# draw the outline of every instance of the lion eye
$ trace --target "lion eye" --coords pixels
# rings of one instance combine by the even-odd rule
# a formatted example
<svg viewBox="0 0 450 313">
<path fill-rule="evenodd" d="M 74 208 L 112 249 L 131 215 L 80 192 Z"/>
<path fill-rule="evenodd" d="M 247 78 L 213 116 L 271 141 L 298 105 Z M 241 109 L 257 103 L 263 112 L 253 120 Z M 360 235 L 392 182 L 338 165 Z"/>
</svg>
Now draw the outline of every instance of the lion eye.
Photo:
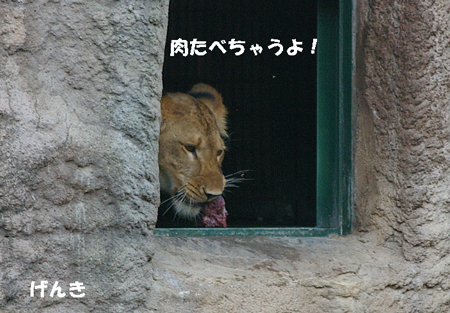
<svg viewBox="0 0 450 313">
<path fill-rule="evenodd" d="M 193 154 L 193 155 L 197 157 L 196 147 L 192 145 L 185 145 L 185 149 L 189 152 Z"/>
</svg>

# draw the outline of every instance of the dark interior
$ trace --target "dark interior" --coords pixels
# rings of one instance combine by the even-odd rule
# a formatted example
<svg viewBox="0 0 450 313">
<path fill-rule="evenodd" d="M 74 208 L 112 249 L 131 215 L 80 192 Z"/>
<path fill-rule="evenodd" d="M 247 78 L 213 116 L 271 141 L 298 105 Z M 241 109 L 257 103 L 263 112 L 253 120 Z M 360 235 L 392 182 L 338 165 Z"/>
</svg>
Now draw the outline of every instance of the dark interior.
<svg viewBox="0 0 450 313">
<path fill-rule="evenodd" d="M 315 227 L 316 203 L 316 55 L 311 53 L 313 38 L 316 38 L 317 14 L 316 1 L 260 0 L 256 1 L 206 0 L 196 1 L 179 0 L 170 2 L 169 21 L 163 79 L 165 92 L 188 91 L 196 82 L 209 83 L 220 92 L 229 111 L 229 137 L 223 169 L 225 175 L 246 171 L 235 176 L 247 179 L 239 184 L 240 188 L 228 188 L 224 195 L 227 205 L 229 227 Z M 225 55 L 217 48 L 203 56 L 169 56 L 171 40 L 180 38 L 190 41 L 194 38 L 206 41 L 208 47 L 215 41 L 235 39 L 245 41 L 245 52 L 239 56 L 225 44 Z M 180 220 L 164 204 L 160 209 L 157 227 L 195 227 L 195 222 Z M 292 39 L 303 42 L 303 51 L 295 56 L 289 56 L 286 52 L 292 44 Z M 284 49 L 281 55 L 275 56 L 277 49 L 268 50 L 272 39 L 279 39 Z M 248 48 L 257 42 L 264 50 L 257 56 Z"/>
</svg>

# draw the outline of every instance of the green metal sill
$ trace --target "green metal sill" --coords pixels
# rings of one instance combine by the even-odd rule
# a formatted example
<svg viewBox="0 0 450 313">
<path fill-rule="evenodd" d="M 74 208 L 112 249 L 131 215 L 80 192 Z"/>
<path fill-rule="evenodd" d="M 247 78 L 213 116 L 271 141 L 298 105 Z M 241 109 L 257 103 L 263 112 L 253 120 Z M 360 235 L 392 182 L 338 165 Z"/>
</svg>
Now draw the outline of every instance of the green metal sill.
<svg viewBox="0 0 450 313">
<path fill-rule="evenodd" d="M 183 237 L 197 237 L 220 236 L 263 236 L 280 237 L 284 236 L 299 237 L 326 237 L 332 235 L 341 235 L 342 233 L 341 228 L 320 228 L 314 227 L 310 228 L 300 227 L 297 228 L 293 227 L 282 228 L 274 227 L 272 228 L 158 228 L 154 230 L 154 235 L 160 237 L 170 237 L 174 236 Z"/>
</svg>

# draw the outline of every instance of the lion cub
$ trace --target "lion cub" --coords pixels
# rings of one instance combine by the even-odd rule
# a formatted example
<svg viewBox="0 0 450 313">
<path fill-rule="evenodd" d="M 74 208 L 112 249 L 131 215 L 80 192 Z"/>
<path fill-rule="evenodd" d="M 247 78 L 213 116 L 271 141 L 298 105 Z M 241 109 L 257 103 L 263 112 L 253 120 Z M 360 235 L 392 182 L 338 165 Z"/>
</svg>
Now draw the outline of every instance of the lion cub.
<svg viewBox="0 0 450 313">
<path fill-rule="evenodd" d="M 226 181 L 221 169 L 222 162 L 224 158 L 225 146 L 223 139 L 228 136 L 226 123 L 227 110 L 223 104 L 221 95 L 213 87 L 201 83 L 192 87 L 188 94 L 182 93 L 170 93 L 162 97 L 161 102 L 162 123 L 159 144 L 159 164 L 161 189 L 171 196 L 172 205 L 175 209 L 177 214 L 186 218 L 193 218 L 197 217 L 205 203 L 212 201 L 221 195 L 224 190 Z"/>
</svg>

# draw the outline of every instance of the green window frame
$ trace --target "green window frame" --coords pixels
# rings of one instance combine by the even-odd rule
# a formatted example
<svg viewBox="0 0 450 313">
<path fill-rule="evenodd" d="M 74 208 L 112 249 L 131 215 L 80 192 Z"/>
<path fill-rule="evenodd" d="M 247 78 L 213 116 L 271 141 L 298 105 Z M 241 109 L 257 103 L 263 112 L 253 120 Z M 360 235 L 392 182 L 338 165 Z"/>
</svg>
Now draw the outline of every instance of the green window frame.
<svg viewBox="0 0 450 313">
<path fill-rule="evenodd" d="M 154 235 L 159 236 L 323 236 L 348 234 L 352 231 L 353 213 L 353 178 L 352 111 L 353 89 L 353 5 L 351 0 L 318 0 L 317 52 L 317 179 L 316 194 L 317 198 L 316 219 L 317 223 L 316 227 L 224 228 L 158 228 L 154 230 Z"/>
</svg>

